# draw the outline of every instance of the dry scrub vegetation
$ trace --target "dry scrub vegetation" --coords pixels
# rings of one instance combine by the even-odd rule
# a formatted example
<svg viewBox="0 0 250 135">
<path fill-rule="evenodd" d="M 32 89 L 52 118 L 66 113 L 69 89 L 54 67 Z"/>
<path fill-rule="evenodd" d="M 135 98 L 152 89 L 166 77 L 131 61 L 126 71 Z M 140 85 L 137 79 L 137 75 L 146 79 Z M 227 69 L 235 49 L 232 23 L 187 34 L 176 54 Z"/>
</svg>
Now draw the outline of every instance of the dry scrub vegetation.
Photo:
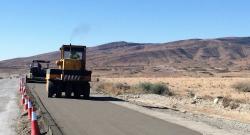
<svg viewBox="0 0 250 135">
<path fill-rule="evenodd" d="M 241 85 L 243 81 L 245 83 L 249 82 L 249 90 L 250 88 L 250 78 L 212 78 L 214 77 L 208 78 L 194 78 L 188 77 L 174 78 L 168 77 L 166 78 L 102 78 L 100 79 L 102 83 L 109 83 L 113 84 L 120 83 L 125 84 L 129 86 L 133 86 L 142 83 L 146 82 L 155 83 L 159 83 L 165 85 L 176 95 L 182 96 L 186 96 L 191 93 L 192 93 L 200 97 L 209 98 L 222 97 L 226 97 L 239 102 L 250 103 L 250 92 L 244 92 L 237 90 L 239 89 L 234 86 L 238 86 L 240 83 L 240 86 L 248 86 L 246 85 Z"/>
<path fill-rule="evenodd" d="M 166 85 L 159 83 L 155 83 L 145 82 L 132 85 L 128 85 L 127 83 L 121 83 L 103 82 L 98 82 L 100 83 L 95 83 L 95 90 L 99 92 L 102 92 L 113 95 L 130 94 L 150 94 L 167 95 L 172 95 L 172 91 L 171 93 L 170 90 Z"/>
<path fill-rule="evenodd" d="M 250 92 L 250 82 L 240 82 L 238 83 L 233 85 L 233 89 L 234 88 L 240 92 Z"/>
<path fill-rule="evenodd" d="M 191 112 L 199 113 L 228 118 L 250 123 L 250 78 L 221 78 L 217 77 L 205 78 L 195 78 L 189 77 L 173 78 L 167 77 L 169 78 L 100 78 L 96 86 L 97 91 L 101 91 L 115 96 L 119 95 L 134 94 L 140 95 L 134 99 L 132 95 L 128 100 L 134 102 L 138 102 L 155 106 L 174 108 Z"/>
</svg>

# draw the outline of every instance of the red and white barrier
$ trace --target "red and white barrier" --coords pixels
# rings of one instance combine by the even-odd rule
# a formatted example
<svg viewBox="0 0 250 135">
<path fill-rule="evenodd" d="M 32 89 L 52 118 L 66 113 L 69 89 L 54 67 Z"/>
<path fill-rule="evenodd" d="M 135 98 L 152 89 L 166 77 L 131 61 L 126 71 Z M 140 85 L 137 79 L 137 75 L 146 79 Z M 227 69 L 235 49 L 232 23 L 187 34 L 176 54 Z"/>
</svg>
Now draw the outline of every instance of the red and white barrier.
<svg viewBox="0 0 250 135">
<path fill-rule="evenodd" d="M 34 108 L 32 106 L 32 111 L 31 126 L 31 135 L 40 135 L 40 131 L 38 126 L 37 117 L 36 113 Z"/>
<path fill-rule="evenodd" d="M 22 94 L 20 102 L 20 105 L 23 105 L 25 100 L 24 99 L 24 95 Z"/>
<path fill-rule="evenodd" d="M 23 111 L 26 111 L 28 108 L 28 96 L 24 96 L 25 101 Z"/>
<path fill-rule="evenodd" d="M 23 84 L 22 91 L 21 93 L 25 94 L 26 92 L 26 86 L 24 85 Z"/>
<path fill-rule="evenodd" d="M 32 103 L 28 96 L 26 92 L 27 92 L 25 81 L 25 78 L 21 77 L 20 79 L 19 86 L 19 91 L 21 95 L 20 105 L 24 105 L 23 107 L 23 111 L 28 111 L 28 119 L 31 120 L 31 135 L 40 135 L 40 132 L 37 120 L 37 115 L 33 106 L 32 107 Z"/>
<path fill-rule="evenodd" d="M 30 99 L 28 101 L 28 119 L 31 120 L 32 112 L 32 103 Z"/>
</svg>

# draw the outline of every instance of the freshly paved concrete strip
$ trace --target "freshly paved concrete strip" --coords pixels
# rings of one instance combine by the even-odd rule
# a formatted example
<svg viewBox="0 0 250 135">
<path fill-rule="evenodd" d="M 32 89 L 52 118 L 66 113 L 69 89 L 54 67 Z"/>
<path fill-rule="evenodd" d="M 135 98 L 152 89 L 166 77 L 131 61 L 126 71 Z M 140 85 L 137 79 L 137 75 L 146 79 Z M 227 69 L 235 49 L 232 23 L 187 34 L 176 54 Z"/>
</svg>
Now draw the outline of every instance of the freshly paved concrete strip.
<svg viewBox="0 0 250 135">
<path fill-rule="evenodd" d="M 89 100 L 77 99 L 55 98 L 48 98 L 46 93 L 44 84 L 29 84 L 30 88 L 36 92 L 40 98 L 46 108 L 61 130 L 65 135 L 202 135 L 197 132 L 178 125 L 167 122 L 138 112 L 109 102 L 117 100 L 117 102 L 123 102 L 113 98 L 107 97 L 93 97 Z"/>
</svg>

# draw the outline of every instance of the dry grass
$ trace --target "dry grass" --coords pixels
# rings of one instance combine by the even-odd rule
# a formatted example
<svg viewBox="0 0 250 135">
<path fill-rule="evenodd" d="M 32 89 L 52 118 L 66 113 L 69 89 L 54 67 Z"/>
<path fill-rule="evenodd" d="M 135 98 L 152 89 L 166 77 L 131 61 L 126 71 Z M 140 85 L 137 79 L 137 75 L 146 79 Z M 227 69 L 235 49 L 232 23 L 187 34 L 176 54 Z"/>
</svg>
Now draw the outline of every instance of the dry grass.
<svg viewBox="0 0 250 135">
<path fill-rule="evenodd" d="M 138 87 L 131 86 L 126 83 L 120 83 L 104 82 L 97 82 L 93 85 L 95 90 L 99 92 L 102 92 L 113 95 L 130 94 L 138 94 L 143 92 L 142 90 L 137 88 Z"/>
<path fill-rule="evenodd" d="M 242 92 L 250 92 L 250 83 L 248 82 L 240 82 L 235 84 L 234 83 L 233 88 L 235 88 L 237 91 Z"/>
<path fill-rule="evenodd" d="M 168 86 L 165 85 L 160 83 L 155 83 L 145 82 L 143 83 L 139 83 L 137 86 L 138 88 L 142 90 L 146 93 L 149 93 L 161 95 L 172 95 L 172 94 L 169 89 Z"/>
<path fill-rule="evenodd" d="M 169 89 L 166 85 L 159 83 L 152 83 L 148 82 L 131 85 L 130 85 L 126 83 L 116 82 L 101 82 L 97 81 L 97 83 L 96 81 L 92 87 L 94 86 L 94 89 L 97 91 L 102 92 L 113 95 L 130 94 L 139 94 L 146 93 L 150 94 L 167 95 L 172 95 L 172 91 L 171 93 Z"/>
<path fill-rule="evenodd" d="M 208 78 L 194 78 L 188 77 L 174 78 L 169 77 L 165 78 L 101 78 L 102 81 L 116 83 L 126 83 L 129 85 L 135 85 L 139 83 L 148 82 L 155 83 L 159 83 L 167 85 L 172 92 L 178 95 L 185 96 L 187 96 L 190 92 L 201 97 L 209 97 L 207 96 L 214 98 L 220 96 L 225 97 L 229 97 L 233 100 L 246 103 L 250 103 L 250 93 L 244 93 L 236 91 L 233 85 L 242 82 L 250 82 L 250 78 L 212 78 L 214 77 Z"/>
</svg>

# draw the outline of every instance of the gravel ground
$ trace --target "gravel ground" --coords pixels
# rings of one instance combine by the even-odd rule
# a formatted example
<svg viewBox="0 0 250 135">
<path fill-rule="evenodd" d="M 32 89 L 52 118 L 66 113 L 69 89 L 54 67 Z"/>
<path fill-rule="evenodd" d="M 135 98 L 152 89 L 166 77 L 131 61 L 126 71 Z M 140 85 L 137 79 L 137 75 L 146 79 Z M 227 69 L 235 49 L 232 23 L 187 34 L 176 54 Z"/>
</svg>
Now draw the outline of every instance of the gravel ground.
<svg viewBox="0 0 250 135">
<path fill-rule="evenodd" d="M 250 124 L 228 119 L 223 118 L 216 115 L 212 115 L 210 116 L 200 113 L 196 113 L 184 110 L 175 106 L 166 107 L 166 105 L 162 104 L 160 104 L 158 100 L 164 100 L 165 98 L 166 97 L 152 94 L 149 94 L 145 95 L 121 95 L 117 98 L 121 98 L 133 104 L 135 104 L 139 106 L 143 106 L 144 109 L 140 108 L 132 107 L 132 109 L 139 111 L 143 110 L 142 112 L 174 123 L 179 124 L 192 129 L 199 131 L 205 135 L 222 135 L 220 134 L 227 135 L 249 135 L 250 133 Z M 150 100 L 150 102 L 144 102 L 142 101 L 147 101 Z M 124 106 L 129 107 L 129 104 Z M 155 101 L 151 99 L 155 99 L 157 101 Z"/>
<path fill-rule="evenodd" d="M 19 116 L 17 120 L 17 127 L 16 129 L 17 135 L 30 135 L 31 131 L 30 125 L 30 121 L 28 120 L 27 111 L 23 112 L 22 112 Z M 22 110 L 22 108 L 19 109 Z"/>
<path fill-rule="evenodd" d="M 229 132 L 228 134 L 248 135 L 250 134 L 250 124 L 240 122 L 232 120 L 230 120 L 222 118 L 210 117 L 205 115 L 199 114 L 195 114 L 188 112 L 184 113 L 182 112 L 165 109 L 155 109 L 155 108 L 151 110 L 153 110 L 161 112 L 166 113 L 183 118 L 193 121 L 202 122 L 212 127 L 223 130 Z M 216 134 L 218 133 L 213 133 Z"/>
</svg>

